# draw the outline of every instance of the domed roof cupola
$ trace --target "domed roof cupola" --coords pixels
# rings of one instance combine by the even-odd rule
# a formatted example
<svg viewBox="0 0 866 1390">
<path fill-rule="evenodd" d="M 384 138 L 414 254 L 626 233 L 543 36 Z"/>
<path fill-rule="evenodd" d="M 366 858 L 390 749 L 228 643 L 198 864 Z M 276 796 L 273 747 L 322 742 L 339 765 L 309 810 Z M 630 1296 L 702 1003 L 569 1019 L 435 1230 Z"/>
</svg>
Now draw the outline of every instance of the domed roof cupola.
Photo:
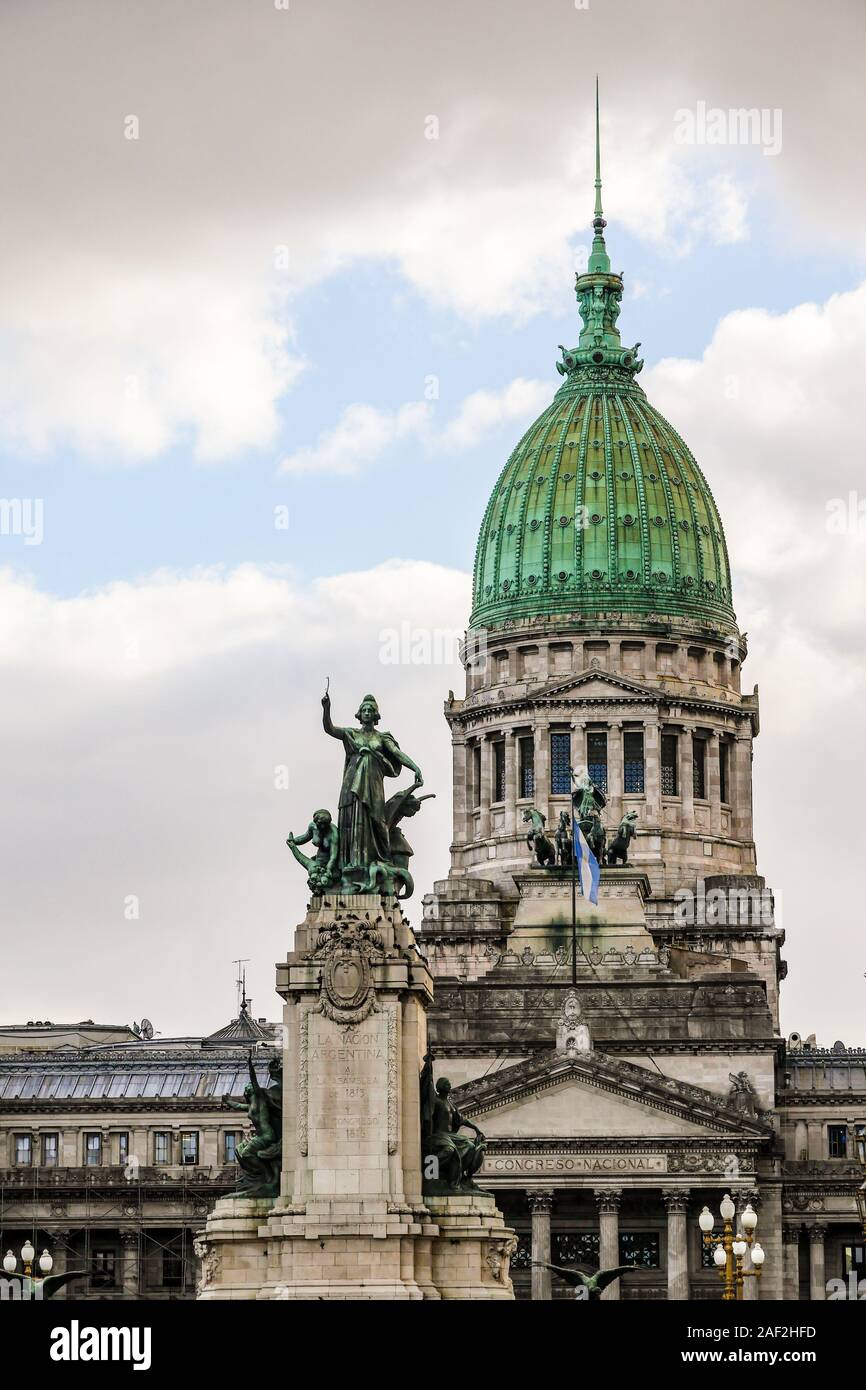
<svg viewBox="0 0 866 1390">
<path fill-rule="evenodd" d="M 586 272 L 576 276 L 576 295 L 583 325 L 576 348 L 562 348 L 556 367 L 564 379 L 552 402 L 521 439 L 497 481 L 484 516 L 476 552 L 471 627 L 475 630 L 542 615 L 597 622 L 601 615 L 683 620 L 706 632 L 736 633 L 728 557 L 721 520 L 710 490 L 693 455 L 671 425 L 651 406 L 636 379 L 642 367 L 637 345 L 623 348 L 618 327 L 624 277 L 612 272 L 604 238 L 597 97 L 594 238 Z"/>
</svg>

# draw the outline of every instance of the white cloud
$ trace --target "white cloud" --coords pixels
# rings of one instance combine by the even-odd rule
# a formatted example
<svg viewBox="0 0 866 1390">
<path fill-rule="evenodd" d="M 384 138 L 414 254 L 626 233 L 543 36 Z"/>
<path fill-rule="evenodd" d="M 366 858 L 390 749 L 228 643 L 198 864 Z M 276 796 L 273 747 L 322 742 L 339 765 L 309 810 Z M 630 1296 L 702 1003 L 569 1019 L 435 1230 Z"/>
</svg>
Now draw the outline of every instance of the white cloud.
<svg viewBox="0 0 866 1390">
<path fill-rule="evenodd" d="M 356 403 L 346 407 L 335 426 L 321 434 L 315 446 L 299 450 L 282 461 L 278 471 L 285 473 L 322 472 L 340 474 L 357 473 L 362 464 L 373 461 L 397 442 L 412 437 L 423 438 L 427 432 L 433 410 L 427 402 L 408 402 L 394 412 L 383 411 L 367 404 Z"/>
<path fill-rule="evenodd" d="M 417 640 L 394 665 L 393 631 L 415 635 L 464 626 L 469 604 L 469 576 L 431 564 L 395 560 L 365 572 L 333 576 L 306 588 L 257 567 L 157 575 L 135 584 L 117 584 L 71 600 L 58 598 L 0 572 L 0 657 L 4 672 L 4 714 L 0 735 L 4 783 L 0 822 L 3 843 L 4 1003 L 6 1018 L 133 1020 L 146 1012 L 164 1032 L 214 1029 L 229 1017 L 234 1003 L 232 959 L 253 956 L 248 975 L 257 1013 L 276 1017 L 273 962 L 286 954 L 307 898 L 304 880 L 284 844 L 318 805 L 336 806 L 342 754 L 322 732 L 320 696 L 329 675 L 336 720 L 351 722 L 360 696 L 370 688 L 379 698 L 384 723 L 418 762 L 435 797 L 412 825 L 418 893 L 410 908 L 417 921 L 421 893 L 446 872 L 450 825 L 450 744 L 442 707 L 449 687 L 457 687 L 456 666 L 419 664 Z M 125 920 L 124 900 L 134 894 L 140 901 L 140 920 Z M 282 764 L 289 769 L 289 790 L 275 789 L 274 772 Z M 430 645 L 439 660 L 451 652 L 447 644 Z M 37 969 L 35 951 L 52 965 Z"/>
<path fill-rule="evenodd" d="M 553 399 L 554 388 L 549 381 L 516 378 L 499 391 L 478 390 L 465 398 L 458 412 L 441 433 L 440 442 L 444 448 L 464 449 L 473 447 L 490 433 L 503 425 L 518 422 L 529 424 Z"/>
<path fill-rule="evenodd" d="M 408 402 L 392 413 L 366 404 L 354 403 L 343 410 L 335 426 L 322 432 L 314 446 L 300 449 L 280 463 L 280 472 L 289 473 L 323 472 L 337 474 L 358 473 L 364 464 L 373 463 L 398 442 L 413 439 L 419 446 L 432 451 L 439 449 L 458 450 L 473 448 L 491 433 L 507 424 L 512 426 L 517 422 L 528 425 L 552 399 L 555 387 L 552 383 L 517 378 L 498 391 L 480 390 L 467 396 L 452 419 L 437 432 L 434 426 L 434 411 L 430 402 Z"/>
<path fill-rule="evenodd" d="M 855 110 L 861 74 L 853 8 L 835 0 L 833 81 L 814 100 L 814 11 L 768 0 L 756 22 L 752 0 L 731 0 L 722 28 L 685 0 L 661 0 L 650 9 L 615 0 L 584 13 L 562 5 L 541 16 L 537 7 L 504 0 L 492 29 L 484 8 L 441 0 L 433 34 L 424 12 L 386 2 L 364 12 L 345 0 L 283 12 L 212 0 L 206 14 L 161 0 L 130 7 L 95 1 L 58 7 L 47 27 L 35 9 L 0 15 L 0 124 L 28 133 L 3 151 L 6 218 L 0 276 L 4 336 L 0 356 L 0 432 L 19 449 L 71 447 L 110 461 L 135 462 L 183 443 L 202 461 L 273 446 L 280 403 L 304 362 L 291 340 L 287 311 L 293 291 L 367 259 L 393 263 L 429 301 L 470 318 L 567 309 L 575 241 L 588 242 L 592 179 L 591 80 L 597 57 L 617 51 L 616 65 L 601 65 L 605 188 L 613 251 L 616 224 L 678 252 L 701 240 L 732 242 L 746 235 L 746 183 L 772 191 L 786 237 L 817 238 L 823 250 L 866 245 L 866 184 L 849 176 L 860 155 Z M 747 89 L 754 104 L 784 109 L 785 144 L 780 158 L 765 161 L 759 150 L 677 146 L 674 113 L 699 101 L 738 107 Z M 669 35 L 686 23 L 690 44 L 672 50 Z M 128 113 L 140 118 L 140 139 L 123 138 Z M 439 139 L 424 138 L 430 113 L 439 117 Z M 276 250 L 288 248 L 288 270 L 276 272 Z M 576 63 L 587 79 L 575 88 Z"/>
</svg>

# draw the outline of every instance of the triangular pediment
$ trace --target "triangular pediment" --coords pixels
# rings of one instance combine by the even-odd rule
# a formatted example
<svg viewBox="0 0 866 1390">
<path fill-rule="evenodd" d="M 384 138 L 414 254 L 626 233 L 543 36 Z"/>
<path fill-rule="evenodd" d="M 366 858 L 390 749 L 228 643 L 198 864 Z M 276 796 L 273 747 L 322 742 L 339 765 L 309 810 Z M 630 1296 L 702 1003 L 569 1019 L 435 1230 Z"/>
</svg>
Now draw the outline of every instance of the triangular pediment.
<svg viewBox="0 0 866 1390">
<path fill-rule="evenodd" d="M 453 1096 L 460 1110 L 478 1121 L 486 1135 L 607 1138 L 676 1137 L 689 1138 L 734 1134 L 766 1139 L 772 1130 L 763 1120 L 730 1109 L 725 1097 L 600 1052 L 569 1055 L 549 1050 L 456 1088 Z"/>
<path fill-rule="evenodd" d="M 538 690 L 532 691 L 528 697 L 530 701 L 547 701 L 558 698 L 586 698 L 619 699 L 630 697 L 650 698 L 655 702 L 659 699 L 659 691 L 631 678 L 599 668 L 589 668 L 576 675 L 563 680 L 550 683 Z"/>
</svg>

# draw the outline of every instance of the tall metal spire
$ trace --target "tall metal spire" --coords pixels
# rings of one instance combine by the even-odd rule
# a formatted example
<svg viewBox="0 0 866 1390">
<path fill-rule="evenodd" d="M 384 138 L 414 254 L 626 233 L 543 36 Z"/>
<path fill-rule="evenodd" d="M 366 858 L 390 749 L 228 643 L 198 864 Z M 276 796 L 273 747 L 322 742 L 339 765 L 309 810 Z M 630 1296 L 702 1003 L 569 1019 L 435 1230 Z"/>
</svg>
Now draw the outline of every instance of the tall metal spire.
<svg viewBox="0 0 866 1390">
<path fill-rule="evenodd" d="M 603 215 L 601 195 L 600 135 L 599 94 L 598 76 L 596 76 L 596 141 L 595 202 L 593 224 L 594 235 L 592 249 L 588 264 L 588 272 L 593 273 L 610 273 L 610 261 L 606 249 L 603 233 L 606 222 Z"/>
</svg>

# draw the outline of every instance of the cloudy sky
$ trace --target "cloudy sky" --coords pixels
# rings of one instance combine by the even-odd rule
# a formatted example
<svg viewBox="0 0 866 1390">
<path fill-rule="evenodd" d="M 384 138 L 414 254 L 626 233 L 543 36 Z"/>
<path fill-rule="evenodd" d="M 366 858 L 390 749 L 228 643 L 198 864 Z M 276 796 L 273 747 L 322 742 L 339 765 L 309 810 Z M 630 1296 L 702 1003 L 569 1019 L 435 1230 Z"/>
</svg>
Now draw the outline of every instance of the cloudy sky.
<svg viewBox="0 0 866 1390">
<path fill-rule="evenodd" d="M 727 524 L 740 626 L 751 636 L 745 684 L 760 683 L 763 730 L 755 752 L 759 867 L 776 890 L 788 942 L 783 1029 L 866 1043 L 862 831 L 866 479 L 857 432 L 866 363 L 866 185 L 862 173 L 864 15 L 858 0 L 830 0 L 819 10 L 785 0 L 588 0 L 370 0 L 188 0 L 181 6 L 156 0 L 7 0 L 0 14 L 0 499 L 0 700 L 3 967 L 0 1018 L 125 1021 L 147 1014 L 164 1034 L 216 1028 L 234 1011 L 233 958 L 245 956 L 255 1012 L 276 1017 L 272 963 L 286 951 L 306 894 L 283 840 L 337 793 L 341 750 L 320 735 L 318 699 L 329 675 L 337 719 L 347 723 L 367 688 L 438 796 L 418 823 L 416 875 L 422 886 L 448 872 L 450 758 L 441 701 L 460 681 L 452 638 L 466 623 L 473 544 L 490 487 L 514 441 L 557 389 L 556 345 L 578 337 L 572 278 L 590 241 L 593 77 L 600 74 L 608 248 L 625 275 L 624 339 L 643 341 L 645 390 L 701 460 Z M 753 143 L 700 114 L 746 107 L 764 112 L 764 133 Z M 418 632 L 436 635 L 428 660 L 416 649 Z"/>
</svg>

